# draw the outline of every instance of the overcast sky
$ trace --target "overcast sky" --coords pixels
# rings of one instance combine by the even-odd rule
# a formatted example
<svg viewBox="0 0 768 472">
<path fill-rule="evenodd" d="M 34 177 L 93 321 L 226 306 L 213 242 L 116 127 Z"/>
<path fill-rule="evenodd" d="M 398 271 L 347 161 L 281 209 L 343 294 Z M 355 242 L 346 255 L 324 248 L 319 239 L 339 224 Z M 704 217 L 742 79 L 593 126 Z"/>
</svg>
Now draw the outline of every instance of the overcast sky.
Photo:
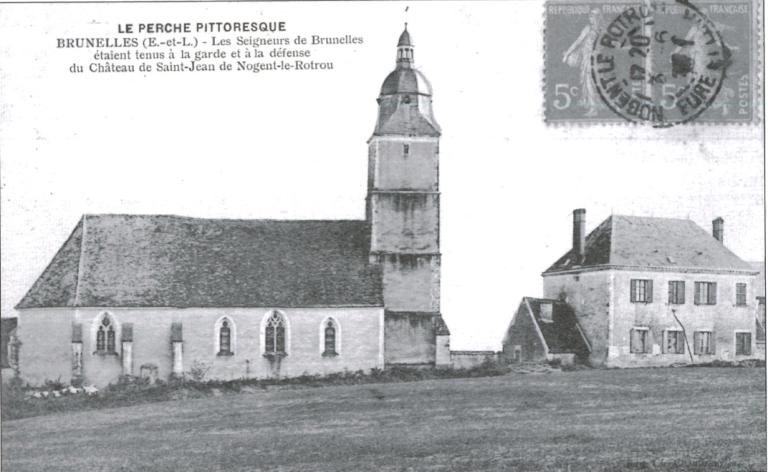
<svg viewBox="0 0 768 472">
<path fill-rule="evenodd" d="M 363 218 L 366 186 L 367 144 L 376 120 L 376 99 L 383 79 L 394 67 L 396 42 L 406 18 L 414 41 L 416 64 L 433 83 L 435 115 L 443 130 L 441 146 L 442 309 L 456 349 L 499 349 L 502 335 L 521 297 L 541 295 L 541 273 L 571 246 L 571 209 L 586 207 L 588 231 L 612 213 L 690 218 L 709 231 L 714 217 L 724 217 L 726 245 L 747 261 L 764 259 L 762 135 L 759 127 L 680 127 L 658 130 L 622 126 L 548 127 L 542 123 L 542 4 L 536 0 L 511 2 L 415 2 L 410 4 L 393 2 L 173 4 L 0 5 L 0 170 L 2 182 L 2 316 L 15 316 L 13 307 L 37 278 L 84 213 L 152 213 L 231 218 L 344 219 Z M 361 36 L 364 44 L 316 50 L 317 60 L 334 60 L 334 71 L 283 73 L 70 74 L 67 69 L 75 61 L 87 63 L 88 51 L 56 49 L 56 37 L 115 36 L 118 23 L 157 21 L 235 21 L 285 20 L 289 35 Z"/>
</svg>

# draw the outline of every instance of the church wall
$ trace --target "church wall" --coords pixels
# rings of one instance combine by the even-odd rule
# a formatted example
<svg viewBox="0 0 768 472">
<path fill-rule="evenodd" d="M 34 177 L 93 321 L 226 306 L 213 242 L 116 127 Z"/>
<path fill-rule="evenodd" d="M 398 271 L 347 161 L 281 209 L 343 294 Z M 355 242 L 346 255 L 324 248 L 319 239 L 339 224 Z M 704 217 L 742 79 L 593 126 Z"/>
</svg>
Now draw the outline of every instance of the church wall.
<svg viewBox="0 0 768 472">
<path fill-rule="evenodd" d="M 19 351 L 19 366 L 23 380 L 35 384 L 42 384 L 47 380 L 56 380 L 60 378 L 62 382 L 70 383 L 71 379 L 71 343 L 72 323 L 74 310 L 63 308 L 49 308 L 47 309 L 28 309 L 21 312 L 18 319 L 17 335 L 21 343 Z"/>
<path fill-rule="evenodd" d="M 434 364 L 436 360 L 436 339 L 433 318 L 431 314 L 394 312 L 388 311 L 385 316 L 386 321 L 385 338 L 385 364 Z"/>
<path fill-rule="evenodd" d="M 71 325 L 77 320 L 83 327 L 83 370 L 86 382 L 101 386 L 116 381 L 122 372 L 120 349 L 120 327 L 126 323 L 133 323 L 133 375 L 139 375 L 141 366 L 147 364 L 156 365 L 159 379 L 167 379 L 172 371 L 171 323 L 181 322 L 183 341 L 183 371 L 188 374 L 195 366 L 207 369 L 206 379 L 235 379 L 245 377 L 297 376 L 304 373 L 317 374 L 383 367 L 383 308 L 292 308 L 279 310 L 286 317 L 288 326 L 287 343 L 288 355 L 278 362 L 265 358 L 262 352 L 262 323 L 272 308 L 189 308 L 185 309 L 137 308 L 63 310 L 62 314 L 49 311 L 39 315 L 23 310 L 19 317 L 25 319 L 28 328 L 39 327 L 52 336 L 34 340 L 22 346 L 22 375 L 32 383 L 40 383 L 47 378 L 69 381 L 71 377 Z M 95 337 L 91 328 L 103 312 L 108 312 L 117 324 L 117 355 L 95 354 Z M 320 326 L 330 315 L 338 322 L 340 336 L 339 356 L 322 357 Z M 233 322 L 234 355 L 216 356 L 216 323 L 223 315 Z M 48 321 L 56 320 L 56 329 L 52 330 Z"/>
<path fill-rule="evenodd" d="M 404 136 L 399 138 L 374 139 L 370 145 L 376 159 L 372 166 L 373 172 L 373 188 L 377 189 L 402 190 L 438 190 L 438 143 L 437 138 L 425 139 L 418 139 Z"/>
</svg>

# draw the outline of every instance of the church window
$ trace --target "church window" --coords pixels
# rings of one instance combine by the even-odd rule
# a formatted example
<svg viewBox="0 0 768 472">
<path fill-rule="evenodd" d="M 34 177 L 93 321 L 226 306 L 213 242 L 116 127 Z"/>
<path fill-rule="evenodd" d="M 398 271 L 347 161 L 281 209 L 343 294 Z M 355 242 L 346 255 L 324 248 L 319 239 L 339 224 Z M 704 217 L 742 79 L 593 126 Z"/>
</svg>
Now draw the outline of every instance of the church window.
<svg viewBox="0 0 768 472">
<path fill-rule="evenodd" d="M 328 357 L 337 356 L 339 353 L 340 336 L 338 324 L 332 317 L 322 323 L 321 328 L 321 341 L 322 355 Z"/>
<path fill-rule="evenodd" d="M 284 317 L 279 313 L 275 311 L 269 318 L 266 323 L 264 344 L 265 348 L 265 354 L 284 354 L 286 351 L 286 330 Z"/>
<path fill-rule="evenodd" d="M 220 347 L 219 354 L 224 355 L 231 354 L 231 330 L 229 326 L 229 322 L 226 320 L 224 320 L 221 327 L 219 331 Z"/>
<path fill-rule="evenodd" d="M 215 330 L 216 340 L 216 356 L 230 356 L 235 354 L 235 326 L 234 321 L 227 317 L 222 317 L 217 321 Z"/>
<path fill-rule="evenodd" d="M 105 313 L 102 317 L 97 329 L 96 336 L 96 351 L 100 353 L 116 353 L 115 344 L 115 329 L 109 315 Z"/>
</svg>

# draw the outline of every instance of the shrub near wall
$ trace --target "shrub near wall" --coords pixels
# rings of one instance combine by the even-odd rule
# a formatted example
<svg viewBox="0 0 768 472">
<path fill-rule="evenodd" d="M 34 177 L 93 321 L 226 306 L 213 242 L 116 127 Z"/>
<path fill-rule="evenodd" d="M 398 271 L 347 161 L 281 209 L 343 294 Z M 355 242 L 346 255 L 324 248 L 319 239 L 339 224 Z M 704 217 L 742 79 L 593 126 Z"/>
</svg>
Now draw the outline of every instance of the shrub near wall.
<svg viewBox="0 0 768 472">
<path fill-rule="evenodd" d="M 362 370 L 328 374 L 324 376 L 306 374 L 293 378 L 245 379 L 224 381 L 216 380 L 192 380 L 190 376 L 182 377 L 165 382 L 161 380 L 151 383 L 146 379 L 134 377 L 122 377 L 120 381 L 90 395 L 83 392 L 75 394 L 68 393 L 68 387 L 54 382 L 46 382 L 48 390 L 27 388 L 17 379 L 2 386 L 1 411 L 3 420 L 8 420 L 68 411 L 128 406 L 142 403 L 204 397 L 240 393 L 252 393 L 269 388 L 314 387 L 376 383 L 407 382 L 436 379 L 467 378 L 497 376 L 509 373 L 509 369 L 492 362 L 487 362 L 479 366 L 467 369 L 442 368 L 434 369 L 395 367 L 384 369 L 372 369 L 369 373 Z M 47 398 L 35 398 L 30 395 L 34 392 L 47 392 Z M 52 394 L 54 387 L 56 392 L 66 392 L 57 397 Z"/>
</svg>

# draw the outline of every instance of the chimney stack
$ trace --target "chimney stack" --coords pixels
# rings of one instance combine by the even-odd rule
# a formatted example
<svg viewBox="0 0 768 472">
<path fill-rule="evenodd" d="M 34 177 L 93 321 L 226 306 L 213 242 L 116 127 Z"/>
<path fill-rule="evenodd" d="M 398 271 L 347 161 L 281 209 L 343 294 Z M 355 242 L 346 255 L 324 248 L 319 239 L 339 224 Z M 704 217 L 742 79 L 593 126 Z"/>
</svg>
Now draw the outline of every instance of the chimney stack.
<svg viewBox="0 0 768 472">
<path fill-rule="evenodd" d="M 585 254 L 585 244 L 586 210 L 584 209 L 575 209 L 573 212 L 573 249 L 574 255 L 578 255 L 578 259 L 576 263 L 581 264 L 584 262 Z"/>
<path fill-rule="evenodd" d="M 721 243 L 725 242 L 724 241 L 724 221 L 722 217 L 718 217 L 712 221 L 713 233 L 713 237 Z"/>
</svg>

